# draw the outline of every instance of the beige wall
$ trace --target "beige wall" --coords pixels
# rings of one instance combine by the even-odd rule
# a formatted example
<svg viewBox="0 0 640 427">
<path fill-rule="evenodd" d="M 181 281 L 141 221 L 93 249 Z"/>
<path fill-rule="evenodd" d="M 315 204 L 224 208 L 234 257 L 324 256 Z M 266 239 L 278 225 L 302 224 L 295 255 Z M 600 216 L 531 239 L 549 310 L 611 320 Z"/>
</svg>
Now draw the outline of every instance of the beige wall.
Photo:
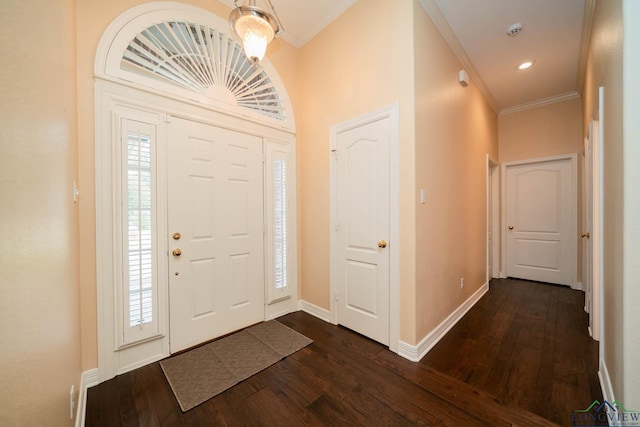
<svg viewBox="0 0 640 427">
<path fill-rule="evenodd" d="M 632 407 L 624 394 L 625 374 L 624 346 L 625 342 L 623 268 L 624 217 L 623 174 L 624 170 L 623 149 L 623 129 L 622 125 L 623 109 L 623 53 L 622 0 L 611 0 L 604 2 L 597 2 L 596 6 L 585 80 L 584 96 L 583 129 L 586 136 L 589 122 L 597 111 L 599 86 L 605 87 L 603 127 L 604 169 L 604 184 L 603 223 L 604 257 L 603 274 L 604 326 L 603 331 L 605 348 L 603 357 L 610 375 L 616 399 L 620 400 L 627 407 Z"/>
<path fill-rule="evenodd" d="M 72 184 L 77 168 L 75 49 L 75 0 L 48 2 L 29 0 L 4 0 L 0 17 L 0 42 L 3 47 L 3 64 L 0 68 L 0 190 L 2 196 L 0 204 L 0 296 L 0 426 L 69 425 L 69 391 L 73 384 L 78 391 L 81 369 L 80 358 L 77 206 L 72 203 Z"/>
<path fill-rule="evenodd" d="M 416 190 L 411 201 L 412 208 L 416 210 L 416 290 L 415 294 L 416 326 L 415 342 L 421 340 L 486 282 L 486 154 L 494 161 L 498 161 L 498 140 L 497 117 L 473 83 L 464 88 L 459 85 L 457 78 L 461 65 L 423 9 L 417 4 L 415 13 L 416 107 L 416 139 L 415 148 Z M 418 189 L 427 190 L 428 200 L 424 205 L 418 203 Z M 465 277 L 465 288 L 461 289 L 459 280 Z"/>
<path fill-rule="evenodd" d="M 80 205 L 80 261 L 82 348 L 82 367 L 85 371 L 97 367 L 98 354 L 97 333 L 96 275 L 95 250 L 96 239 L 95 230 L 95 187 L 94 84 L 94 65 L 96 49 L 103 33 L 111 22 L 120 14 L 133 7 L 146 2 L 145 0 L 116 0 L 112 1 L 92 0 L 82 0 L 77 4 L 78 62 L 78 92 L 79 177 L 83 196 Z M 297 50 L 282 40 L 277 40 L 269 46 L 267 54 L 283 81 L 296 111 L 299 103 L 297 96 L 298 77 L 297 70 Z M 229 15 L 230 9 L 221 3 L 208 0 L 192 0 L 183 2 L 212 12 L 225 19 Z"/>
<path fill-rule="evenodd" d="M 369 0 L 358 2 L 301 49 L 299 73 L 301 77 L 300 107 L 298 111 L 298 201 L 300 206 L 299 233 L 301 238 L 300 259 L 302 299 L 329 310 L 329 132 L 331 126 L 397 101 L 400 105 L 401 221 L 401 245 L 400 249 L 401 267 L 401 339 L 412 338 L 412 290 L 414 259 L 412 243 L 413 237 L 413 125 L 412 4 L 410 0 L 392 2 L 385 0 Z"/>
<path fill-rule="evenodd" d="M 603 231 L 604 245 L 603 285 L 604 313 L 604 362 L 610 377 L 615 399 L 624 403 L 625 407 L 637 409 L 640 405 L 640 365 L 637 358 L 640 353 L 640 313 L 638 309 L 640 302 L 640 293 L 638 285 L 640 281 L 640 244 L 637 237 L 640 232 L 640 198 L 637 188 L 640 181 L 640 153 L 638 142 L 640 135 L 640 123 L 638 119 L 640 112 L 640 86 L 637 81 L 637 68 L 640 62 L 640 34 L 636 25 L 640 17 L 640 8 L 636 0 L 613 0 L 605 2 L 597 2 L 585 82 L 584 131 L 586 135 L 589 122 L 598 108 L 598 87 L 604 86 L 604 117 L 600 119 L 603 130 L 604 166 L 604 227 Z"/>
<path fill-rule="evenodd" d="M 501 162 L 507 162 L 552 156 L 571 153 L 578 153 L 583 152 L 582 115 L 582 102 L 580 98 L 573 99 L 536 108 L 521 111 L 500 116 L 498 120 L 499 126 L 499 154 Z"/>
</svg>

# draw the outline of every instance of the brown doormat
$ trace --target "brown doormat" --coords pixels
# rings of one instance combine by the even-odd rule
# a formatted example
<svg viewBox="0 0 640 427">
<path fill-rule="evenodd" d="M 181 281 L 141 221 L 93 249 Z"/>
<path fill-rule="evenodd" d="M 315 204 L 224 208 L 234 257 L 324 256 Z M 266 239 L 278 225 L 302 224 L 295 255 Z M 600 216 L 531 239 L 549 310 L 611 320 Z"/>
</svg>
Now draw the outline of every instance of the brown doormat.
<svg viewBox="0 0 640 427">
<path fill-rule="evenodd" d="M 184 413 L 247 378 L 261 371 L 289 355 L 312 343 L 310 339 L 276 321 L 272 320 L 249 328 L 174 357 L 163 360 L 160 364 L 181 408 Z"/>
</svg>

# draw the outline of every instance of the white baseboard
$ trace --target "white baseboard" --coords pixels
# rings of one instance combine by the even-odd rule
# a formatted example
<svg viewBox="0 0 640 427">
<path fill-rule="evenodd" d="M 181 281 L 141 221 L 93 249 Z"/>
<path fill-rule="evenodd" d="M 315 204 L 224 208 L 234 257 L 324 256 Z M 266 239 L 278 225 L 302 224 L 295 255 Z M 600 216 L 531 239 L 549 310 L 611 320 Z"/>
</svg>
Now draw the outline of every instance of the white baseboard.
<svg viewBox="0 0 640 427">
<path fill-rule="evenodd" d="M 329 323 L 333 323 L 331 319 L 331 313 L 330 311 L 303 300 L 299 300 L 299 309 L 320 319 L 324 321 Z"/>
<path fill-rule="evenodd" d="M 616 401 L 613 390 L 611 381 L 605 361 L 601 359 L 598 375 L 600 381 L 603 397 L 607 402 L 614 402 Z"/>
<path fill-rule="evenodd" d="M 99 382 L 98 368 L 96 368 L 82 373 L 80 383 L 77 406 L 75 427 L 84 427 L 86 414 L 87 393 L 87 389 L 100 383 Z"/>
<path fill-rule="evenodd" d="M 489 289 L 488 282 L 481 287 L 453 312 L 439 325 L 424 338 L 416 346 L 399 341 L 398 348 L 398 354 L 407 359 L 416 362 L 420 361 L 446 334 L 482 297 Z"/>
<path fill-rule="evenodd" d="M 583 283 L 581 282 L 576 282 L 575 284 L 570 287 L 574 290 L 583 291 Z"/>
</svg>

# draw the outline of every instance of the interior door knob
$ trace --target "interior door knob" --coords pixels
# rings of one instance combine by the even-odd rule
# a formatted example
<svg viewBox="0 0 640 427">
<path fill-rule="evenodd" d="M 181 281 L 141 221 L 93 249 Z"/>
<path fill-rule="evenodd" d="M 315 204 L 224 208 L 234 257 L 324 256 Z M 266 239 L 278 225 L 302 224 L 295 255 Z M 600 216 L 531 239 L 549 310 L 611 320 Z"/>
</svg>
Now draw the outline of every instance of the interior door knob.
<svg viewBox="0 0 640 427">
<path fill-rule="evenodd" d="M 590 233 L 588 232 L 584 233 L 582 233 L 581 236 L 583 238 L 590 238 Z"/>
<path fill-rule="evenodd" d="M 182 253 L 181 249 L 177 248 L 179 249 L 174 249 L 172 252 L 173 256 L 178 257 L 182 254 Z"/>
<path fill-rule="evenodd" d="M 514 228 L 514 226 L 513 225 L 509 225 L 508 228 L 509 230 L 513 230 Z"/>
<path fill-rule="evenodd" d="M 382 240 L 378 242 L 378 247 L 381 248 L 386 248 L 387 246 L 387 242 L 384 240 Z"/>
</svg>

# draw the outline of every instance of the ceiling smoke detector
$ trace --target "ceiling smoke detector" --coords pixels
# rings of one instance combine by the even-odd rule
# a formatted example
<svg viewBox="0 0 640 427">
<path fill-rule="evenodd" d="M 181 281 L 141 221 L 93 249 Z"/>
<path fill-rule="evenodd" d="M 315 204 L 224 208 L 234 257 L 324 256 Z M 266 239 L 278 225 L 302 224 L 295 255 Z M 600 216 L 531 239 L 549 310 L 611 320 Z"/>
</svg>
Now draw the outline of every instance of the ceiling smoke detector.
<svg viewBox="0 0 640 427">
<path fill-rule="evenodd" d="M 506 34 L 510 37 L 514 37 L 519 34 L 522 30 L 522 28 L 523 28 L 521 23 L 515 23 L 508 28 Z"/>
</svg>

